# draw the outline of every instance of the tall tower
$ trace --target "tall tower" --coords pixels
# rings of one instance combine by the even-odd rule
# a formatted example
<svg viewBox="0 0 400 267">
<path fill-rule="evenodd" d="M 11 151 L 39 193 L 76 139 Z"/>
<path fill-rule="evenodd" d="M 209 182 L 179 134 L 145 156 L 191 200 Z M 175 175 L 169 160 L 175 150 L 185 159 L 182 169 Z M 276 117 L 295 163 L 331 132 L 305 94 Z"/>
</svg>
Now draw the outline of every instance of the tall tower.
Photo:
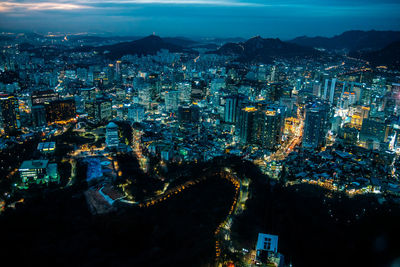
<svg viewBox="0 0 400 267">
<path fill-rule="evenodd" d="M 325 82 L 323 98 L 324 100 L 328 100 L 331 103 L 335 102 L 334 101 L 334 97 L 336 85 L 337 78 L 333 78 L 330 83 L 329 79 L 326 79 Z"/>
<path fill-rule="evenodd" d="M 226 98 L 224 113 L 224 121 L 228 123 L 232 123 L 236 122 L 236 117 L 237 101 L 237 97 L 233 96 L 230 96 Z"/>
<path fill-rule="evenodd" d="M 118 82 L 121 78 L 121 61 L 117 60 L 119 61 L 116 61 L 115 68 L 116 79 Z"/>
</svg>

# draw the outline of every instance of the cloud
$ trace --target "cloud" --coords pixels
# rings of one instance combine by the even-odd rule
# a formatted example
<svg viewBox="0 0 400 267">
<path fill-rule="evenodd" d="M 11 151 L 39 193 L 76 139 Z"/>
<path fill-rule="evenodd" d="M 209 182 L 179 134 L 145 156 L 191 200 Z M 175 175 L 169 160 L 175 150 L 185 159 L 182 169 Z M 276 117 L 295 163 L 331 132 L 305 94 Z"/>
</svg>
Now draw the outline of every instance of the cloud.
<svg viewBox="0 0 400 267">
<path fill-rule="evenodd" d="M 74 3 L 56 2 L 35 2 L 37 3 L 31 2 L 0 2 L 0 12 L 10 12 L 19 10 L 22 11 L 24 10 L 29 11 L 52 10 L 75 10 L 91 8 L 90 6 L 79 4 Z"/>
<path fill-rule="evenodd" d="M 75 0 L 69 1 L 61 0 L 52 2 L 40 1 L 0 1 L 0 12 L 27 11 L 56 10 L 71 10 L 88 9 L 99 8 L 103 5 L 111 4 L 120 5 L 182 5 L 187 6 L 191 5 L 212 6 L 240 7 L 263 6 L 263 4 L 257 3 L 236 1 L 234 0 L 107 0 L 103 1 L 95 0 Z"/>
<path fill-rule="evenodd" d="M 93 0 L 78 0 L 78 2 L 83 3 L 92 3 L 99 4 L 104 3 L 121 4 L 144 5 L 152 4 L 161 5 L 197 5 L 218 6 L 263 6 L 263 3 L 257 3 L 250 1 L 247 2 L 231 0 L 107 0 L 103 1 Z"/>
</svg>

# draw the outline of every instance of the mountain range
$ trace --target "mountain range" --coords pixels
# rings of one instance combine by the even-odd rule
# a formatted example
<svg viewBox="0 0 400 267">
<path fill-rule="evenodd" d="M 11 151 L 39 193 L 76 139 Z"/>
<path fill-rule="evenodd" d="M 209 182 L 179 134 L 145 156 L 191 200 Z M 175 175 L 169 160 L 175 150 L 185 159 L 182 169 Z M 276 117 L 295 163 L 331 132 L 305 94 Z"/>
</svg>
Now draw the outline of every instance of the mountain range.
<svg viewBox="0 0 400 267">
<path fill-rule="evenodd" d="M 144 38 L 127 41 L 110 45 L 96 46 L 86 46 L 75 48 L 72 51 L 97 51 L 112 59 L 117 59 L 127 54 L 148 55 L 152 55 L 163 49 L 169 50 L 171 52 L 183 52 L 197 54 L 196 48 L 208 49 L 210 54 L 211 53 L 236 57 L 239 62 L 255 62 L 270 63 L 277 58 L 302 57 L 318 57 L 326 54 L 314 48 L 324 48 L 330 51 L 346 50 L 350 56 L 364 59 L 370 62 L 374 65 L 385 65 L 398 67 L 400 54 L 399 48 L 400 42 L 400 31 L 349 31 L 333 37 L 299 37 L 289 41 L 283 41 L 279 39 L 265 38 L 258 36 L 243 41 L 239 38 L 233 38 L 230 40 L 240 40 L 237 42 L 230 42 L 219 44 L 218 45 L 215 38 L 207 39 L 198 39 L 194 40 L 183 37 L 168 37 L 162 38 L 155 35 L 151 35 Z M 77 37 L 77 39 L 81 38 L 95 41 L 99 37 L 81 36 Z M 132 39 L 137 37 L 123 37 L 128 39 Z M 222 42 L 229 39 L 217 39 Z"/>
<path fill-rule="evenodd" d="M 209 53 L 215 53 L 220 55 L 237 56 L 238 61 L 247 62 L 259 62 L 268 63 L 272 62 L 274 58 L 279 57 L 303 57 L 316 56 L 322 53 L 315 49 L 308 47 L 306 47 L 291 43 L 282 41 L 280 39 L 264 38 L 258 36 L 250 39 L 244 42 L 234 43 L 228 43 L 222 46 L 217 50 Z"/>
<path fill-rule="evenodd" d="M 176 52 L 197 53 L 191 49 L 184 46 L 192 42 L 189 40 L 170 38 L 166 38 L 164 39 L 158 36 L 151 35 L 141 39 L 128 42 L 124 42 L 111 45 L 102 46 L 93 48 L 83 48 L 87 50 L 92 50 L 104 53 L 108 57 L 113 59 L 117 59 L 123 56 L 128 54 L 135 55 L 154 55 L 159 51 L 163 49 L 168 50 L 173 53 Z M 184 45 L 177 45 L 181 42 Z"/>
<path fill-rule="evenodd" d="M 384 65 L 398 69 L 400 69 L 400 41 L 399 41 L 392 43 L 385 47 L 385 48 L 375 51 L 363 52 L 358 52 L 360 51 L 350 53 L 350 56 L 363 59 L 370 62 L 371 65 L 376 66 L 380 65 Z"/>
<path fill-rule="evenodd" d="M 289 41 L 289 42 L 304 46 L 334 50 L 361 51 L 370 51 L 377 50 L 381 49 L 394 42 L 400 40 L 400 31 L 378 31 L 372 30 L 370 31 L 347 31 L 342 33 L 342 34 L 331 37 L 313 37 L 301 36 Z"/>
</svg>

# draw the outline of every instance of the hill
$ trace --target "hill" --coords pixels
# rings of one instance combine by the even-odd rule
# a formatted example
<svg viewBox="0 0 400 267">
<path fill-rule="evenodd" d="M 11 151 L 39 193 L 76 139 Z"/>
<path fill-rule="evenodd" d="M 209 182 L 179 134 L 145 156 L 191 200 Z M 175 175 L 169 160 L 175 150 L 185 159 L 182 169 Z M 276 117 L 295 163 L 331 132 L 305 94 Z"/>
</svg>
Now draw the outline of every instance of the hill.
<svg viewBox="0 0 400 267">
<path fill-rule="evenodd" d="M 326 37 L 310 37 L 304 36 L 298 37 L 290 41 L 289 42 L 304 46 L 320 48 L 323 48 L 331 50 L 345 50 L 349 51 L 358 50 L 377 50 L 381 49 L 394 42 L 400 40 L 400 31 L 378 31 L 373 30 L 369 31 L 347 31 L 339 35 L 336 35 L 330 38 Z"/>
<path fill-rule="evenodd" d="M 194 53 L 193 51 L 182 46 L 171 43 L 166 41 L 158 36 L 152 35 L 147 37 L 129 42 L 125 42 L 112 45 L 103 46 L 95 48 L 96 51 L 102 52 L 107 55 L 107 57 L 114 59 L 118 59 L 125 55 L 129 54 L 134 55 L 154 55 L 159 51 L 163 49 L 169 50 L 171 52 L 185 52 Z"/>
<path fill-rule="evenodd" d="M 166 38 L 162 38 L 164 42 L 171 44 L 177 45 L 183 47 L 191 47 L 199 44 L 199 43 L 190 39 L 183 37 L 164 37 Z"/>
<path fill-rule="evenodd" d="M 321 53 L 313 48 L 305 47 L 299 45 L 281 41 L 280 39 L 264 38 L 258 36 L 250 39 L 245 42 L 235 43 L 228 43 L 224 45 L 217 50 L 213 52 L 220 55 L 237 56 L 239 61 L 248 62 L 257 62 L 270 63 L 274 58 L 281 57 L 293 57 L 314 56 Z"/>
<path fill-rule="evenodd" d="M 382 49 L 377 51 L 367 52 L 354 52 L 350 54 L 353 57 L 355 57 L 363 59 L 369 61 L 373 66 L 384 65 L 395 68 L 396 69 L 400 69 L 400 40 L 389 45 Z"/>
</svg>

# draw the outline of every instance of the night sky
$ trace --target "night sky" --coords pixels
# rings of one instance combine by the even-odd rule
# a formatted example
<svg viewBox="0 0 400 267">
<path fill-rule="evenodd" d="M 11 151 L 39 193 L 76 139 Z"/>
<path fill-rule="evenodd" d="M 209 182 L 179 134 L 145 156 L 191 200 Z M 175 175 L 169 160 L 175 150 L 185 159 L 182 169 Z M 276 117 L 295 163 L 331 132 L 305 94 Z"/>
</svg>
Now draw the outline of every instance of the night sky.
<svg viewBox="0 0 400 267">
<path fill-rule="evenodd" d="M 116 35 L 148 35 L 154 32 L 159 36 L 215 37 L 250 37 L 256 35 L 260 35 L 264 37 L 278 37 L 285 39 L 303 35 L 314 36 L 318 35 L 331 36 L 347 30 L 400 30 L 400 0 L 300 0 L 296 1 L 286 0 L 282 1 L 272 0 L 104 0 L 45 0 L 41 1 L 25 0 L 0 1 L 0 30 L 34 31 L 45 33 L 49 31 L 56 32 L 69 32 L 74 33 L 81 32 L 102 33 Z"/>
</svg>

